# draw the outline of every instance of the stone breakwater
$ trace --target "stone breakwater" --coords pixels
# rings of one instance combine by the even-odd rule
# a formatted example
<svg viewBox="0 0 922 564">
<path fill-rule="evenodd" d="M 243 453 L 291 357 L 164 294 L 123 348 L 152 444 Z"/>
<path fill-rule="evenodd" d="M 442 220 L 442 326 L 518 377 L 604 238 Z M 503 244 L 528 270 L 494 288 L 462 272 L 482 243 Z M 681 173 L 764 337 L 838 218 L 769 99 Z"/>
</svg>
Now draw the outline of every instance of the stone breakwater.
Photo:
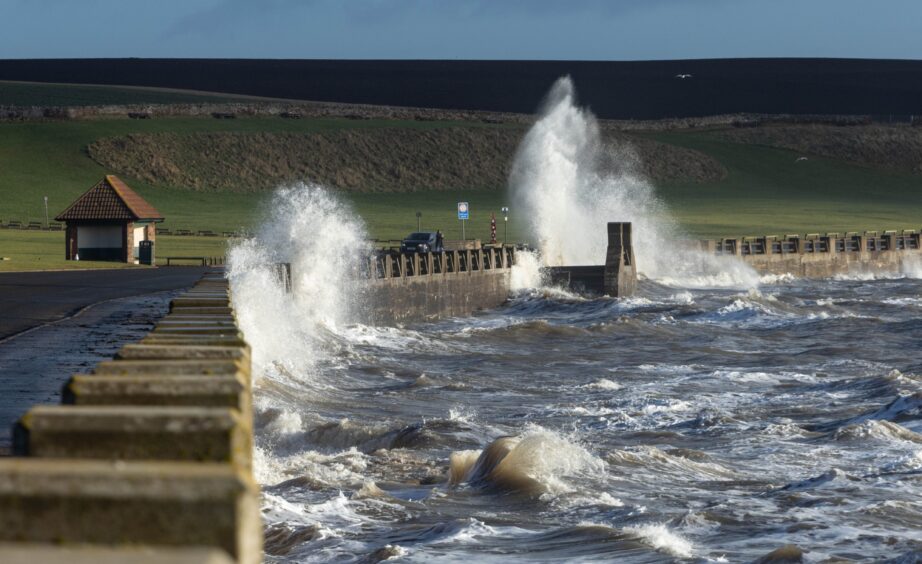
<svg viewBox="0 0 922 564">
<path fill-rule="evenodd" d="M 20 419 L 13 429 L 13 457 L 0 459 L 0 549 L 5 561 L 120 562 L 261 562 L 263 531 L 259 510 L 259 491 L 252 474 L 252 427 L 251 351 L 238 329 L 223 272 L 207 273 L 193 288 L 171 301 L 170 311 L 141 342 L 124 346 L 112 360 L 98 363 L 90 373 L 74 375 L 63 389 L 61 406 L 35 406 Z"/>
</svg>

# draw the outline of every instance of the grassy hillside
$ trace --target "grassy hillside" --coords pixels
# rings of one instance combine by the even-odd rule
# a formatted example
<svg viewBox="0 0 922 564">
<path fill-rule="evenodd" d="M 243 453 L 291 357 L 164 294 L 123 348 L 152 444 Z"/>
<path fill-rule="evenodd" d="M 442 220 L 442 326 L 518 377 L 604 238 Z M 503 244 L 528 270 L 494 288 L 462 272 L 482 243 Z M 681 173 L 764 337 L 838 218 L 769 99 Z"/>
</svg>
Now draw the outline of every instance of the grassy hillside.
<svg viewBox="0 0 922 564">
<path fill-rule="evenodd" d="M 0 106 L 87 106 L 112 105 L 196 103 L 240 101 L 239 97 L 229 95 L 198 93 L 187 91 L 139 87 L 122 87 L 91 85 L 57 84 L 0 81 Z"/>
<path fill-rule="evenodd" d="M 467 224 L 467 235 L 487 239 L 490 213 L 505 205 L 512 208 L 508 239 L 523 241 L 525 220 L 504 191 L 505 167 L 523 130 L 522 126 L 448 121 L 323 118 L 292 120 L 264 117 L 217 120 L 206 117 L 178 117 L 147 120 L 109 119 L 0 123 L 0 221 L 43 221 L 42 197 L 48 195 L 52 217 L 108 172 L 118 174 L 167 216 L 165 227 L 225 231 L 253 227 L 265 214 L 264 204 L 272 187 L 289 178 L 308 177 L 338 187 L 367 223 L 371 237 L 396 240 L 416 228 L 415 212 L 422 212 L 422 228 L 442 229 L 450 239 L 461 235 L 454 208 L 459 200 L 471 203 L 472 218 Z M 922 177 L 912 172 L 918 157 L 912 154 L 922 130 L 904 127 L 899 130 L 883 128 L 874 133 L 879 143 L 862 144 L 866 131 L 859 128 L 830 128 L 813 131 L 809 145 L 795 144 L 800 137 L 793 129 L 780 136 L 775 129 L 688 131 L 616 134 L 616 139 L 633 141 L 648 170 L 659 175 L 658 192 L 689 235 L 696 237 L 815 231 L 922 227 Z M 0 256 L 19 255 L 16 264 L 43 262 L 59 268 L 61 232 L 24 234 L 0 229 Z M 157 254 L 221 254 L 223 240 L 162 238 Z M 898 148 L 907 145 L 894 159 L 885 141 Z M 863 149 L 857 158 L 851 153 L 856 146 Z"/>
<path fill-rule="evenodd" d="M 88 156 L 87 147 L 99 139 L 142 133 L 192 134 L 206 132 L 270 132 L 303 133 L 354 128 L 404 127 L 411 128 L 438 128 L 453 125 L 440 122 L 396 122 L 380 120 L 319 119 L 305 120 L 289 120 L 266 118 L 242 118 L 234 120 L 219 120 L 189 117 L 147 120 L 107 119 L 80 121 L 17 122 L 0 124 L 0 220 L 5 222 L 12 218 L 23 222 L 44 220 L 43 196 L 49 196 L 49 212 L 52 217 L 107 173 L 121 174 L 122 171 L 103 167 Z M 220 231 L 250 226 L 263 195 L 226 192 L 195 192 L 183 187 L 145 182 L 129 175 L 123 178 L 144 197 L 148 199 L 168 218 L 165 226 L 175 228 L 209 229 Z"/>
<path fill-rule="evenodd" d="M 389 127 L 292 132 L 254 131 L 134 134 L 97 140 L 86 148 L 90 157 L 105 167 L 152 185 L 182 186 L 194 191 L 261 192 L 292 181 L 309 181 L 349 192 L 405 192 L 484 189 L 495 190 L 505 186 L 516 150 L 527 130 L 519 124 L 487 125 L 480 123 L 435 122 L 424 128 L 415 121 L 394 121 Z M 605 143 L 621 146 L 629 145 L 639 164 L 639 169 L 653 181 L 686 180 L 697 182 L 720 179 L 727 173 L 720 164 L 701 152 L 617 132 L 605 132 Z M 272 120 L 263 120 L 270 128 Z"/>
</svg>

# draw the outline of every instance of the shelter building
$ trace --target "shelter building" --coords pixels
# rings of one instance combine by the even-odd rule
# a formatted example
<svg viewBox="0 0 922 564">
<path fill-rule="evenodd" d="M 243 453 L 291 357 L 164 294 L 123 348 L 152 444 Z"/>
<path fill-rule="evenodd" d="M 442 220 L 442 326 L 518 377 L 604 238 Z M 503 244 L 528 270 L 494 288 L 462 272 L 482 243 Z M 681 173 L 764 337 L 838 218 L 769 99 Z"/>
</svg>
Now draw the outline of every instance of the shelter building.
<svg viewBox="0 0 922 564">
<path fill-rule="evenodd" d="M 155 224 L 164 220 L 163 216 L 151 205 L 114 175 L 107 175 L 54 219 L 65 223 L 66 260 L 106 260 L 137 263 L 140 257 L 140 246 L 150 251 L 149 259 L 153 261 L 153 244 L 156 232 Z"/>
</svg>

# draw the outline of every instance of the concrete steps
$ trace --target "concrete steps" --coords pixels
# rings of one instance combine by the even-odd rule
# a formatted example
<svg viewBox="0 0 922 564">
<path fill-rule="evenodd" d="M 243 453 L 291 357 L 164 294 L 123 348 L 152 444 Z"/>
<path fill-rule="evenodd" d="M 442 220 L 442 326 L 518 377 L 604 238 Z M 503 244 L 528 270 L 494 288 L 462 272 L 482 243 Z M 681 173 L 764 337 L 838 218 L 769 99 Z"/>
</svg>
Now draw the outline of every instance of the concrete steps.
<svg viewBox="0 0 922 564">
<path fill-rule="evenodd" d="M 262 527 L 259 511 L 259 493 L 251 473 L 252 441 L 251 352 L 236 324 L 226 280 L 220 273 L 206 275 L 195 287 L 172 300 L 169 312 L 141 342 L 124 346 L 113 360 L 98 363 L 89 374 L 74 375 L 63 389 L 61 406 L 35 406 L 14 427 L 14 458 L 0 459 L 0 545 L 4 562 L 203 562 L 260 562 L 262 558 Z"/>
</svg>

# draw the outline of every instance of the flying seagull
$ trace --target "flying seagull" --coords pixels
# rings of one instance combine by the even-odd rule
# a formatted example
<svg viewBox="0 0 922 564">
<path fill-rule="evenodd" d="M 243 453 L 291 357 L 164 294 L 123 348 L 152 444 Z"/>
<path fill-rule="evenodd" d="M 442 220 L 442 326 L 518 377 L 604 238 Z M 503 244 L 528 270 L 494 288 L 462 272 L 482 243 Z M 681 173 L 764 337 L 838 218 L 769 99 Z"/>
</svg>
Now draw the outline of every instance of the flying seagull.
<svg viewBox="0 0 922 564">
<path fill-rule="evenodd" d="M 678 74 L 674 76 L 677 78 L 682 79 L 692 78 L 694 76 L 691 74 Z"/>
</svg>

